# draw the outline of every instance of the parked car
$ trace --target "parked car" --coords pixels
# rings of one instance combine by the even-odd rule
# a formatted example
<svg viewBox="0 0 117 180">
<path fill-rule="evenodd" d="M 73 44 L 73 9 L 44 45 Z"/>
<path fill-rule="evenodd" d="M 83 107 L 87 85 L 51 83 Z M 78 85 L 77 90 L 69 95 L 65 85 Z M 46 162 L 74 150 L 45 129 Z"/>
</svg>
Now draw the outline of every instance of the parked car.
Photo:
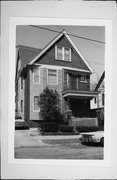
<svg viewBox="0 0 117 180">
<path fill-rule="evenodd" d="M 25 129 L 29 129 L 29 127 L 25 121 L 20 117 L 17 117 L 15 120 L 15 130 Z"/>
<path fill-rule="evenodd" d="M 104 131 L 98 131 L 94 132 L 86 132 L 80 133 L 80 138 L 79 139 L 82 144 L 97 143 L 101 146 L 104 147 Z"/>
</svg>

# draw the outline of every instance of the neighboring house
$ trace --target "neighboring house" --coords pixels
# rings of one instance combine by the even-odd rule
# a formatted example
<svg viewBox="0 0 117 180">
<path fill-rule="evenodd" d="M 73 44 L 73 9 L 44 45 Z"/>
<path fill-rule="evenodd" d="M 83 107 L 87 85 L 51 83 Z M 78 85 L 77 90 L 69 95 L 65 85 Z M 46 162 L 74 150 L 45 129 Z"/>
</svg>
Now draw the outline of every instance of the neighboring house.
<svg viewBox="0 0 117 180">
<path fill-rule="evenodd" d="M 90 76 L 93 72 L 91 67 L 83 56 L 79 50 L 74 44 L 70 38 L 64 30 L 55 38 L 42 50 L 18 45 L 17 48 L 17 54 L 16 77 L 16 111 L 17 115 L 21 116 L 33 126 L 35 121 L 36 122 L 40 120 L 39 115 L 38 98 L 40 94 L 47 86 L 52 89 L 56 89 L 60 95 L 61 105 L 61 110 L 64 114 L 68 110 L 72 110 L 73 116 L 78 117 L 90 117 L 90 100 L 98 95 L 98 92 L 94 91 L 90 91 Z"/>
<path fill-rule="evenodd" d="M 94 90 L 95 91 L 97 91 L 98 89 L 99 93 L 98 96 L 93 98 L 91 101 L 91 108 L 92 110 L 96 110 L 102 108 L 104 108 L 104 104 L 105 94 L 104 81 L 105 73 L 104 71 L 101 77 Z"/>
</svg>

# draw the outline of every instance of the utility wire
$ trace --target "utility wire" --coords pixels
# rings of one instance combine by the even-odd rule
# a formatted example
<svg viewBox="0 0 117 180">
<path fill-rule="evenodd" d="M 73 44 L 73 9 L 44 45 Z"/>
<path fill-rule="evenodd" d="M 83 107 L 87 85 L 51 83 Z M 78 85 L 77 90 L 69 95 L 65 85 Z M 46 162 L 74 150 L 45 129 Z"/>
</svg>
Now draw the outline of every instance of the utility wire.
<svg viewBox="0 0 117 180">
<path fill-rule="evenodd" d="M 94 62 L 92 61 L 87 61 L 95 64 L 104 65 L 103 63 Z"/>
<path fill-rule="evenodd" d="M 99 43 L 104 44 L 106 43 L 98 40 L 92 39 L 85 37 L 75 35 L 68 33 L 67 32 L 68 35 L 79 38 L 84 39 L 90 41 L 96 42 Z M 30 25 L 30 26 L 41 29 L 47 30 L 52 32 L 61 33 L 60 31 L 53 30 L 51 29 L 38 26 L 34 25 Z"/>
</svg>

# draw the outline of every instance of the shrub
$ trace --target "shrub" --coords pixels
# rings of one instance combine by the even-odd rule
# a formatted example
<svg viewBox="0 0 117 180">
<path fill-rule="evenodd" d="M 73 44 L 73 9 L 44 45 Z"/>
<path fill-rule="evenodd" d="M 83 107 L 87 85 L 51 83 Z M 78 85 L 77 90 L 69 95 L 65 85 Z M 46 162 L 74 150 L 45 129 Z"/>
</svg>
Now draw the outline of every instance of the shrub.
<svg viewBox="0 0 117 180">
<path fill-rule="evenodd" d="M 44 122 L 42 123 L 41 123 L 40 127 L 40 131 L 43 132 L 57 132 L 58 130 L 58 124 L 53 122 Z"/>
<path fill-rule="evenodd" d="M 99 109 L 101 110 L 97 110 L 96 114 L 97 113 L 98 120 L 98 124 L 100 128 L 104 128 L 104 108 Z"/>
<path fill-rule="evenodd" d="M 73 132 L 73 127 L 72 126 L 64 125 L 59 125 L 59 131 L 62 132 Z"/>
<path fill-rule="evenodd" d="M 89 126 L 91 127 L 85 126 L 76 126 L 77 133 L 78 132 L 91 132 L 96 131 L 100 128 L 97 126 L 91 126 L 93 127 Z"/>
<path fill-rule="evenodd" d="M 22 117 L 20 116 L 15 116 L 15 119 L 22 119 Z"/>
<path fill-rule="evenodd" d="M 47 86 L 41 94 L 40 93 L 39 100 L 40 112 L 39 114 L 42 120 L 46 122 L 55 122 L 59 124 L 63 120 L 60 110 L 60 101 L 58 92 L 55 90 L 49 89 Z"/>
</svg>

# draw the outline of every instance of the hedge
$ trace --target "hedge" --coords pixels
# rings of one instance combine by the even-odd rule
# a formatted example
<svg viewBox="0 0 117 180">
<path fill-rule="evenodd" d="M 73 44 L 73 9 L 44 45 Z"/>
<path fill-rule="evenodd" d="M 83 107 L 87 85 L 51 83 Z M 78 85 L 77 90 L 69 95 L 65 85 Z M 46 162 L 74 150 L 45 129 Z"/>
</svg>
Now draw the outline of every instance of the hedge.
<svg viewBox="0 0 117 180">
<path fill-rule="evenodd" d="M 40 127 L 39 127 L 41 132 L 57 132 L 58 130 L 58 124 L 53 122 L 43 122 L 45 123 L 41 123 Z"/>
<path fill-rule="evenodd" d="M 73 132 L 73 126 L 63 125 L 59 125 L 59 131 L 62 132 Z"/>
<path fill-rule="evenodd" d="M 76 126 L 77 133 L 78 132 L 91 132 L 96 131 L 100 128 L 97 126 L 91 126 L 93 127 L 89 126 L 90 127 L 86 126 Z"/>
</svg>

